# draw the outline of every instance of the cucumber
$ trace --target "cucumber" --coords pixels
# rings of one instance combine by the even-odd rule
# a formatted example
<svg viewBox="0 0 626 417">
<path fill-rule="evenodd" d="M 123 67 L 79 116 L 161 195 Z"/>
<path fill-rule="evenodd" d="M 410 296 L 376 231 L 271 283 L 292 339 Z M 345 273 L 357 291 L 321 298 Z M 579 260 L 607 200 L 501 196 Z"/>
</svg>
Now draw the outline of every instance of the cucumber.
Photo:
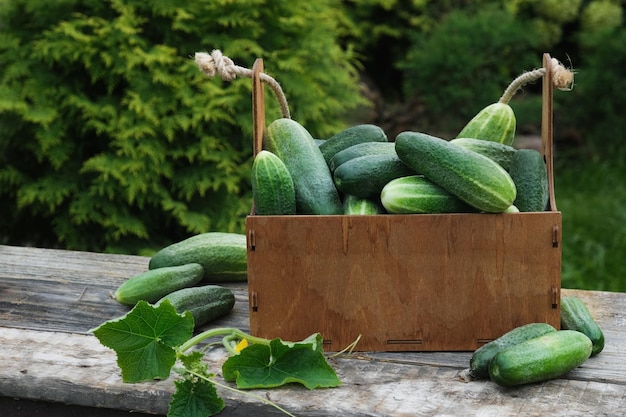
<svg viewBox="0 0 626 417">
<path fill-rule="evenodd" d="M 255 156 L 251 171 L 251 181 L 252 191 L 255 213 L 261 215 L 291 215 L 296 214 L 296 204 L 294 184 L 290 174 L 282 160 L 272 153 L 266 150 L 262 150 Z"/>
<path fill-rule="evenodd" d="M 413 175 L 392 180 L 383 187 L 381 194 L 381 203 L 387 212 L 397 214 L 401 213 L 408 214 L 469 212 L 476 212 L 476 210 L 446 190 L 420 175 Z"/>
<path fill-rule="evenodd" d="M 395 147 L 398 157 L 407 165 L 417 172 L 479 210 L 487 212 L 502 212 L 512 205 L 516 195 L 515 185 L 507 171 L 494 161 L 485 156 L 478 153 L 453 144 L 446 140 L 422 133 L 406 131 L 399 134 L 396 138 Z"/>
<path fill-rule="evenodd" d="M 591 340 L 585 334 L 572 330 L 560 330 L 542 335 L 528 340 L 500 351 L 493 359 L 488 367 L 490 379 L 500 385 L 508 387 L 544 381 L 559 377 L 581 365 L 590 357 L 592 346 Z"/>
<path fill-rule="evenodd" d="M 521 212 L 537 212 L 544 211 L 547 207 L 549 198 L 547 170 L 545 162 L 542 155 L 537 151 L 533 149 L 521 149 L 516 152 L 511 161 L 509 172 L 516 186 L 517 194 L 514 204 Z"/>
<path fill-rule="evenodd" d="M 362 198 L 379 198 L 381 192 L 384 186 L 390 181 L 396 178 L 416 174 L 413 170 L 403 163 L 396 154 L 380 155 L 368 155 L 356 158 L 348 161 L 339 166 L 333 173 L 334 182 L 338 190 L 345 194 L 349 194 Z"/>
<path fill-rule="evenodd" d="M 516 125 L 516 120 L 515 115 L 511 107 L 507 104 L 498 102 L 490 105 L 484 108 L 472 118 L 456 137 L 459 138 L 473 138 L 486 140 L 511 146 L 514 140 Z"/>
<path fill-rule="evenodd" d="M 282 118 L 273 121 L 266 129 L 264 137 L 265 148 L 281 159 L 287 168 L 293 180 L 296 197 L 296 209 L 298 214 L 317 214 L 322 215 L 343 214 L 343 209 L 339 194 L 334 185 L 330 170 L 318 146 L 307 130 L 297 122 L 291 119 Z"/>
<path fill-rule="evenodd" d="M 203 282 L 234 282 L 247 280 L 247 250 L 246 235 L 234 233 L 209 232 L 196 235 L 179 242 L 170 245 L 162 249 L 153 255 L 149 262 L 149 270 L 191 263 L 197 263 L 203 266 L 204 270 Z"/>
<path fill-rule="evenodd" d="M 546 323 L 530 323 L 515 328 L 496 339 L 485 344 L 474 352 L 470 360 L 470 372 L 471 376 L 478 379 L 483 378 L 489 378 L 489 373 L 488 368 L 490 363 L 497 354 L 504 349 L 521 343 L 525 341 L 548 333 L 558 331 L 553 327 Z"/>
<path fill-rule="evenodd" d="M 563 329 L 579 331 L 589 337 L 592 343 L 592 350 L 591 355 L 595 356 L 603 350 L 605 342 L 603 332 L 597 323 L 593 318 L 587 307 L 583 301 L 577 297 L 573 296 L 561 297 L 561 307 L 560 311 L 561 327 Z"/>
<path fill-rule="evenodd" d="M 174 291 L 195 285 L 202 280 L 204 272 L 203 267 L 197 263 L 189 263 L 183 265 L 166 267 L 155 270 L 149 270 L 134 276 L 126 280 L 118 287 L 113 296 L 118 303 L 133 307 L 140 299 L 149 303 L 154 303 L 162 297 Z"/>
<path fill-rule="evenodd" d="M 235 297 L 232 291 L 226 287 L 214 285 L 206 285 L 194 287 L 184 288 L 170 293 L 158 300 L 157 305 L 167 299 L 171 303 L 179 314 L 189 311 L 192 315 L 194 319 L 194 324 L 196 328 L 227 314 L 233 309 L 235 302 Z"/>
<path fill-rule="evenodd" d="M 370 215 L 381 214 L 385 213 L 385 210 L 377 200 L 360 198 L 353 195 L 346 195 L 344 198 L 344 215 Z"/>
<path fill-rule="evenodd" d="M 512 158 L 517 151 L 517 149 L 511 146 L 496 142 L 472 138 L 457 138 L 449 141 L 454 144 L 476 152 L 486 156 L 496 162 L 508 171 L 510 167 Z"/>
<path fill-rule="evenodd" d="M 361 143 L 374 142 L 389 142 L 385 133 L 379 126 L 371 124 L 360 124 L 348 128 L 332 136 L 319 146 L 321 152 L 328 166 L 330 166 L 330 161 L 335 154 L 354 145 Z"/>
<path fill-rule="evenodd" d="M 395 155 L 395 144 L 391 142 L 364 142 L 350 147 L 336 153 L 331 159 L 329 166 L 332 173 L 338 167 L 349 160 L 362 156 L 383 154 L 388 155 Z"/>
</svg>

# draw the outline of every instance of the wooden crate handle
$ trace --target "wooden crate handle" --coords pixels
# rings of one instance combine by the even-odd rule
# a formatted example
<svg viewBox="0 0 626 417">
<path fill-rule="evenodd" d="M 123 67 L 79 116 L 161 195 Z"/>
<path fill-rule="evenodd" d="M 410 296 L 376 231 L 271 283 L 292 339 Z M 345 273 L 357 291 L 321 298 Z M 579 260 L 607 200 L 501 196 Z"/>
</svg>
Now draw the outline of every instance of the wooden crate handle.
<svg viewBox="0 0 626 417">
<path fill-rule="evenodd" d="M 542 123 L 541 127 L 542 151 L 546 165 L 548 179 L 549 207 L 550 211 L 557 212 L 555 197 L 554 182 L 554 175 L 553 152 L 554 148 L 553 139 L 553 92 L 554 88 L 553 79 L 553 62 L 551 57 L 548 53 L 544 53 L 543 58 L 543 66 L 546 70 L 542 81 Z"/>
<path fill-rule="evenodd" d="M 255 157 L 263 148 L 263 135 L 265 132 L 265 87 L 261 79 L 261 75 L 263 72 L 263 61 L 261 58 L 257 58 L 252 67 L 252 102 L 253 154 Z"/>
<path fill-rule="evenodd" d="M 255 60 L 252 71 L 252 102 L 253 124 L 253 156 L 256 156 L 263 148 L 263 138 L 265 127 L 265 103 L 264 84 L 261 79 L 261 74 L 264 68 L 262 59 L 259 58 Z"/>
<path fill-rule="evenodd" d="M 264 84 L 261 79 L 261 75 L 263 72 L 263 60 L 259 58 L 254 61 L 252 72 L 252 103 L 253 125 L 253 158 L 263 149 L 263 139 L 265 127 L 265 103 Z M 254 200 L 251 207 L 250 215 L 254 215 L 255 211 Z"/>
</svg>

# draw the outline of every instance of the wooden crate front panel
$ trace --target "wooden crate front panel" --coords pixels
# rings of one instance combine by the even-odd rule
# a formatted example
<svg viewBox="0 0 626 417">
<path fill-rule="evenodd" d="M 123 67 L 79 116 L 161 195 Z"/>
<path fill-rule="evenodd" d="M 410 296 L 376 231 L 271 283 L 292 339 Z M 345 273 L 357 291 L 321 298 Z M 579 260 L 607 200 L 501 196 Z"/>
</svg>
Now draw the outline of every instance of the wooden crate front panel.
<svg viewBox="0 0 626 417">
<path fill-rule="evenodd" d="M 247 217 L 250 323 L 252 335 L 296 341 L 318 332 L 322 333 L 327 351 L 341 350 L 361 335 L 357 351 L 398 351 L 471 350 L 515 327 L 530 322 L 546 322 L 559 327 L 559 309 L 561 261 L 561 212 L 543 212 L 538 213 L 346 216 L 251 216 Z"/>
</svg>

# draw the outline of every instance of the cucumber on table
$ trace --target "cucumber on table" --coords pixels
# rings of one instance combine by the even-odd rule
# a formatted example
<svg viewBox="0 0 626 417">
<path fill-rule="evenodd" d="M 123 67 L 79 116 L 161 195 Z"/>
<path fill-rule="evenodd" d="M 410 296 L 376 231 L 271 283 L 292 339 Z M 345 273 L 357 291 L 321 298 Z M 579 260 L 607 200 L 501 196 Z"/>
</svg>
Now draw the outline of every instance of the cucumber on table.
<svg viewBox="0 0 626 417">
<path fill-rule="evenodd" d="M 149 262 L 149 270 L 191 263 L 199 263 L 204 269 L 203 282 L 234 282 L 247 280 L 247 250 L 246 235 L 236 233 L 209 232 L 193 236 L 184 240 L 170 245 L 162 249 L 153 255 Z"/>
<path fill-rule="evenodd" d="M 490 379 L 500 385 L 508 387 L 544 381 L 559 377 L 581 365 L 591 356 L 592 342 L 587 336 L 580 332 L 572 330 L 558 330 L 528 340 L 500 351 L 492 360 L 488 368 Z"/>
<path fill-rule="evenodd" d="M 167 300 L 173 305 L 179 314 L 189 311 L 192 315 L 194 319 L 194 325 L 196 328 L 216 319 L 230 312 L 234 306 L 235 302 L 235 297 L 232 291 L 226 287 L 214 285 L 204 285 L 180 289 L 170 293 L 158 300 L 157 305 Z"/>
<path fill-rule="evenodd" d="M 154 270 L 149 270 L 134 276 L 123 282 L 117 289 L 113 295 L 116 301 L 124 305 L 133 306 L 140 300 L 150 303 L 154 303 L 162 297 L 174 291 L 192 286 L 200 282 L 203 278 L 204 270 L 200 264 L 196 263 L 190 263 L 181 265 L 166 267 Z"/>
<path fill-rule="evenodd" d="M 511 177 L 505 169 L 497 163 L 485 156 L 478 153 L 453 144 L 446 140 L 422 133 L 406 131 L 399 134 L 396 139 L 395 144 L 396 153 L 401 160 L 415 171 L 445 189 L 470 205 L 482 211 L 496 213 L 504 211 L 512 205 L 516 195 L 516 187 Z"/>
<path fill-rule="evenodd" d="M 287 168 L 293 180 L 296 198 L 296 209 L 298 214 L 315 214 L 322 215 L 343 214 L 343 208 L 339 193 L 335 187 L 331 173 L 320 148 L 307 130 L 295 120 L 284 118 L 273 121 L 266 129 L 264 137 L 265 148 L 280 158 Z"/>
<path fill-rule="evenodd" d="M 603 332 L 597 323 L 593 318 L 585 303 L 579 298 L 574 296 L 561 297 L 561 307 L 560 312 L 561 328 L 578 331 L 589 337 L 592 342 L 592 356 L 596 355 L 602 351 L 604 347 L 605 341 Z"/>
<path fill-rule="evenodd" d="M 490 363 L 499 352 L 511 346 L 513 346 L 525 341 L 548 333 L 558 331 L 554 327 L 546 323 L 530 323 L 515 328 L 494 340 L 489 342 L 482 346 L 474 352 L 470 360 L 470 375 L 477 379 L 489 377 L 488 368 Z"/>
</svg>

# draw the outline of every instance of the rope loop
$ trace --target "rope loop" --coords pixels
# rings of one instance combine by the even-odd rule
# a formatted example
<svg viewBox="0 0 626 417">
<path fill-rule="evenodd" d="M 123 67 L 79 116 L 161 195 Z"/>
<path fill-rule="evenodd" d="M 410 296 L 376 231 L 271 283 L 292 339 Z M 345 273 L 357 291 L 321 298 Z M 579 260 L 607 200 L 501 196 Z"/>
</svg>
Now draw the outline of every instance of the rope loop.
<svg viewBox="0 0 626 417">
<path fill-rule="evenodd" d="M 529 83 L 537 80 L 546 74 L 546 68 L 540 68 L 531 71 L 525 72 L 516 78 L 507 88 L 499 100 L 500 103 L 508 104 L 511 99 L 516 93 L 520 89 L 525 85 Z M 562 65 L 555 57 L 551 59 L 552 80 L 555 87 L 561 90 L 571 90 L 573 85 L 574 77 L 574 73 Z"/>
<path fill-rule="evenodd" d="M 195 53 L 195 61 L 201 71 L 209 77 L 219 76 L 224 81 L 233 81 L 238 76 L 252 78 L 252 70 L 234 64 L 232 60 L 226 56 L 222 55 L 221 51 L 217 50 L 213 50 L 210 54 L 203 52 L 199 52 Z M 286 118 L 290 118 L 290 113 L 286 97 L 279 84 L 275 79 L 264 73 L 260 73 L 260 80 L 269 85 L 278 100 L 282 116 Z"/>
</svg>

